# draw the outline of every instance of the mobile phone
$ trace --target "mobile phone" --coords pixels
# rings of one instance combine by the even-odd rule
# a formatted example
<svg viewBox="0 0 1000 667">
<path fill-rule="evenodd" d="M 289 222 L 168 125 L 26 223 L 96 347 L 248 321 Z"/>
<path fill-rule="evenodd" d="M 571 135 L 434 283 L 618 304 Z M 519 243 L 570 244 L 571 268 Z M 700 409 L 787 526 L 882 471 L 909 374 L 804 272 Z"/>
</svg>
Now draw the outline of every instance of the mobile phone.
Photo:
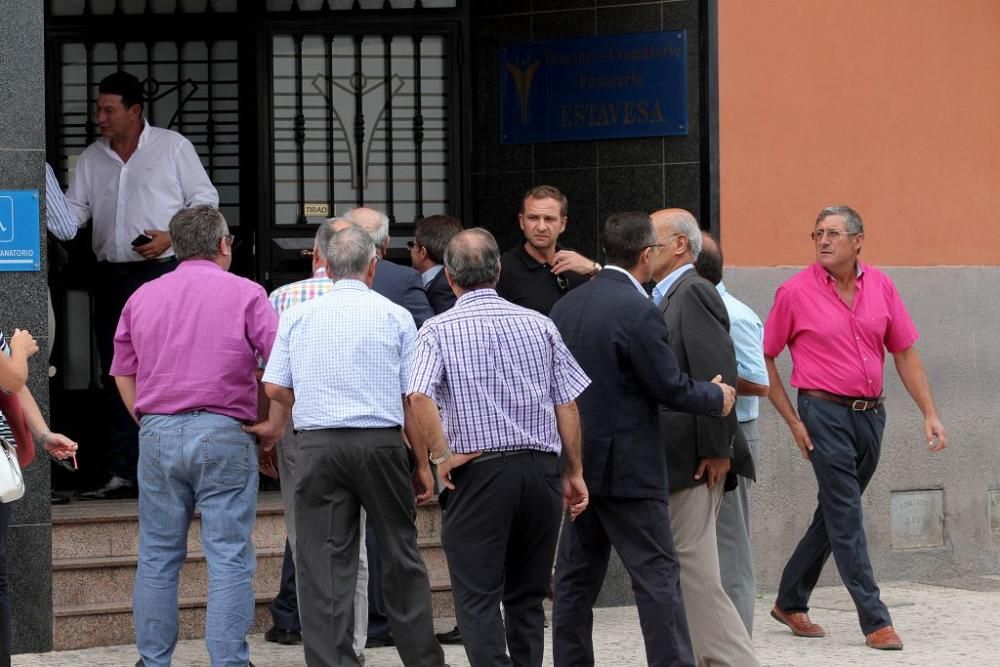
<svg viewBox="0 0 1000 667">
<path fill-rule="evenodd" d="M 153 240 L 153 239 L 145 234 L 139 234 L 136 238 L 132 240 L 131 245 L 135 247 L 149 243 Z"/>
</svg>

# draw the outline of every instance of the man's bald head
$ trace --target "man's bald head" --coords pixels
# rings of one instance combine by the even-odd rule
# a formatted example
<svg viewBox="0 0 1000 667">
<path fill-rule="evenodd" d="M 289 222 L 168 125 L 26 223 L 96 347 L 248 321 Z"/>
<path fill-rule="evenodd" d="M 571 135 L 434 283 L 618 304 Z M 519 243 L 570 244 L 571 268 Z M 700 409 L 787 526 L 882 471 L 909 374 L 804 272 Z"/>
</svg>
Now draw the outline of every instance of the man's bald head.
<svg viewBox="0 0 1000 667">
<path fill-rule="evenodd" d="M 702 249 L 695 262 L 695 268 L 699 275 L 717 286 L 723 279 L 723 258 L 721 249 L 713 236 L 707 232 L 702 232 Z"/>
<path fill-rule="evenodd" d="M 669 208 L 654 212 L 651 217 L 659 242 L 664 242 L 664 240 L 674 235 L 685 238 L 687 242 L 687 248 L 691 255 L 691 261 L 696 259 L 701 250 L 702 244 L 702 236 L 700 227 L 695 217 L 687 210 L 676 208 Z"/>
<path fill-rule="evenodd" d="M 371 236 L 380 254 L 384 254 L 389 238 L 389 219 L 387 215 L 375 209 L 367 207 L 359 207 L 349 211 L 342 217 L 357 224 Z"/>
<path fill-rule="evenodd" d="M 480 288 L 494 287 L 499 277 L 500 267 L 500 252 L 495 239 L 491 233 L 481 228 L 472 228 L 459 233 L 450 241 L 445 252 L 445 268 L 453 284 L 464 291 Z"/>
</svg>

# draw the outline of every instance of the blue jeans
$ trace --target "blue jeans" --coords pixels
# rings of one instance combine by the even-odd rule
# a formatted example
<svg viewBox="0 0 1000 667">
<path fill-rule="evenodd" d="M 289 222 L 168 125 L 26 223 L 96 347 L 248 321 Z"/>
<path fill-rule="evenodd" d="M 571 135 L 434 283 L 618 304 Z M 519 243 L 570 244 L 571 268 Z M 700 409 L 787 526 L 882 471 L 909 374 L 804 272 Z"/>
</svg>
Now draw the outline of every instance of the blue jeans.
<svg viewBox="0 0 1000 667">
<path fill-rule="evenodd" d="M 178 576 L 187 553 L 187 534 L 195 509 L 201 513 L 201 541 L 208 568 L 208 593 L 205 636 L 212 667 L 247 667 L 249 650 L 246 638 L 254 616 L 253 578 L 256 562 L 251 536 L 256 512 L 258 480 L 258 460 L 254 437 L 243 432 L 238 420 L 204 411 L 173 415 L 146 415 L 141 420 L 138 476 L 139 490 L 139 555 L 134 594 L 134 620 L 138 650 L 146 667 L 168 666 L 178 638 Z"/>
</svg>

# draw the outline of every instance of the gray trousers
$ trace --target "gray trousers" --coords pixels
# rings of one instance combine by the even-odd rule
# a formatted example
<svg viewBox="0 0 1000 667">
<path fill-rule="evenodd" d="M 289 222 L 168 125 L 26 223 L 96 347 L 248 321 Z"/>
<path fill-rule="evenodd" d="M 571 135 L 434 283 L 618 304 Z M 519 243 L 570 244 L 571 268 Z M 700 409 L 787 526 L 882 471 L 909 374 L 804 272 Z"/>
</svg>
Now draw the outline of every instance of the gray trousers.
<svg viewBox="0 0 1000 667">
<path fill-rule="evenodd" d="M 299 436 L 293 432 L 291 421 L 289 421 L 284 436 L 278 445 L 278 466 L 279 476 L 282 481 L 281 492 L 285 514 L 286 532 L 294 563 L 296 556 L 295 504 L 294 499 L 296 465 L 299 446 Z M 355 611 L 354 640 L 354 649 L 359 656 L 363 654 L 367 640 L 368 622 L 368 581 L 369 575 L 367 553 L 364 539 L 360 540 L 357 583 L 353 597 Z M 363 508 L 360 512 L 359 526 L 361 535 L 365 532 L 366 515 Z"/>
<path fill-rule="evenodd" d="M 416 508 L 406 449 L 399 428 L 391 429 L 328 429 L 300 432 L 296 471 L 295 498 L 296 558 L 299 600 L 306 663 L 311 667 L 356 666 L 360 663 L 353 646 L 354 615 L 353 593 L 357 584 L 360 509 L 364 507 L 375 528 L 381 551 L 386 610 L 402 663 L 408 667 L 442 667 L 444 654 L 434 635 L 430 585 L 424 562 L 417 545 Z"/>
<path fill-rule="evenodd" d="M 754 481 L 747 478 L 738 477 L 738 487 L 724 495 L 716 524 L 720 568 L 723 588 L 731 599 L 745 626 L 748 634 L 752 637 L 756 590 L 756 581 L 751 546 L 750 517 L 750 494 Z M 758 465 L 760 438 L 756 420 L 740 423 L 741 430 L 749 446 L 755 467 Z"/>
</svg>

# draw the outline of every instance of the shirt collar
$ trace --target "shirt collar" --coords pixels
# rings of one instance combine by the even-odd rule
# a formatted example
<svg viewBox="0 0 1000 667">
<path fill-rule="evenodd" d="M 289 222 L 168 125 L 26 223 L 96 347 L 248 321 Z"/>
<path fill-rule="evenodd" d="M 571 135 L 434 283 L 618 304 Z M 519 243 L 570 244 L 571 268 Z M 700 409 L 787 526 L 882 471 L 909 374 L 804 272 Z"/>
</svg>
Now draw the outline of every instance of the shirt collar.
<svg viewBox="0 0 1000 667">
<path fill-rule="evenodd" d="M 443 268 L 443 265 L 437 264 L 426 270 L 421 273 L 424 288 L 438 275 Z"/>
<path fill-rule="evenodd" d="M 665 277 L 654 287 L 653 292 L 654 302 L 658 305 L 668 292 L 672 286 L 680 277 L 684 272 L 693 267 L 693 263 L 687 263 L 674 270 Z"/>
<path fill-rule="evenodd" d="M 522 261 L 529 270 L 533 270 L 542 267 L 548 267 L 549 264 L 540 262 L 531 255 L 528 252 L 525 248 L 526 241 L 518 245 L 517 248 Z M 558 243 L 555 247 L 555 251 L 558 252 L 563 249 Z"/>
<path fill-rule="evenodd" d="M 480 300 L 491 299 L 501 299 L 494 288 L 480 288 L 474 290 L 468 291 L 461 295 L 456 301 L 455 306 L 464 305 L 464 304 Z"/>
<path fill-rule="evenodd" d="M 369 291 L 370 289 L 364 282 L 359 279 L 353 278 L 342 278 L 333 282 L 333 291 Z"/>
<path fill-rule="evenodd" d="M 828 283 L 833 281 L 836 279 L 817 261 L 813 266 L 814 275 L 824 283 Z M 867 268 L 860 260 L 856 260 L 856 277 L 858 280 L 862 279 Z"/>
<path fill-rule="evenodd" d="M 222 271 L 222 267 L 211 260 L 200 258 L 192 258 L 181 261 L 175 270 L 180 269 L 210 268 Z"/>
<path fill-rule="evenodd" d="M 614 270 L 625 274 L 644 298 L 649 298 L 647 292 L 634 276 L 628 271 L 616 265 L 607 265 L 603 268 Z"/>
<path fill-rule="evenodd" d="M 725 286 L 723 281 L 721 281 L 716 285 L 717 291 L 718 291 L 720 295 L 725 296 L 728 292 L 726 287 Z"/>
</svg>

